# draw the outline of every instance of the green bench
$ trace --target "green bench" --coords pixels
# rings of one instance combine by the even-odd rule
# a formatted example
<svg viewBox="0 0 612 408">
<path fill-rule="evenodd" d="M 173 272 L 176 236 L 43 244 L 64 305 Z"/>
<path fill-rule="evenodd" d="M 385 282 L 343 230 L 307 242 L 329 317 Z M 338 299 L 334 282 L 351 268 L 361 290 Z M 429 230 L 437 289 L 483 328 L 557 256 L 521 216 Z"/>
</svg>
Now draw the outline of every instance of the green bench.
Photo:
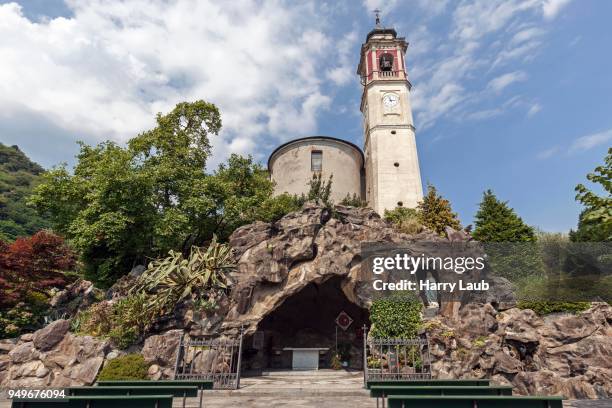
<svg viewBox="0 0 612 408">
<path fill-rule="evenodd" d="M 518 407 L 523 408 L 562 408 L 562 397 L 548 396 L 490 396 L 486 395 L 474 396 L 452 396 L 398 395 L 393 395 L 388 397 L 388 408 L 404 408 L 421 407 L 425 406 L 428 408 L 514 408 Z"/>
<path fill-rule="evenodd" d="M 195 386 L 167 386 L 156 386 L 155 388 L 144 386 L 122 386 L 72 387 L 65 389 L 69 396 L 92 396 L 97 395 L 102 396 L 125 395 L 134 395 L 138 396 L 143 395 L 150 395 L 153 391 L 155 394 L 166 395 L 171 395 L 174 397 L 198 397 L 198 388 Z"/>
<path fill-rule="evenodd" d="M 382 398 L 382 406 L 385 407 L 385 398 L 391 395 L 427 395 L 432 396 L 441 395 L 504 395 L 508 396 L 512 395 L 512 386 L 472 386 L 454 385 L 450 386 L 444 385 L 438 385 L 434 386 L 428 385 L 370 385 L 370 396 L 376 399 L 376 406 L 379 407 L 379 399 Z"/>
<path fill-rule="evenodd" d="M 369 388 L 374 385 L 384 386 L 389 385 L 423 386 L 490 386 L 490 379 L 428 379 L 426 380 L 371 380 L 366 383 L 366 388 Z"/>
<path fill-rule="evenodd" d="M 393 395 L 455 395 L 494 395 L 507 396 L 512 395 L 512 386 L 490 386 L 486 387 L 482 386 L 415 386 L 395 385 L 383 386 L 375 385 L 370 387 L 370 396 L 378 398 Z"/>
<path fill-rule="evenodd" d="M 99 381 L 95 384 L 99 386 L 146 386 L 150 387 L 157 386 L 197 386 L 200 390 L 213 388 L 213 380 L 130 380 L 124 381 L 114 380 L 112 381 Z"/>
<path fill-rule="evenodd" d="M 139 408 L 172 408 L 173 395 L 145 395 L 133 396 L 101 396 L 72 396 L 61 399 L 32 400 L 24 399 L 12 399 L 11 408 L 118 408 L 122 407 Z"/>
<path fill-rule="evenodd" d="M 157 387 L 170 386 L 168 387 L 194 386 L 200 390 L 200 395 L 199 406 L 202 407 L 203 393 L 204 390 L 209 390 L 213 388 L 213 380 L 128 380 L 124 381 L 116 380 L 98 381 L 96 384 L 100 387 L 137 386 L 144 387 Z M 183 400 L 183 406 L 185 406 L 185 397 Z"/>
</svg>

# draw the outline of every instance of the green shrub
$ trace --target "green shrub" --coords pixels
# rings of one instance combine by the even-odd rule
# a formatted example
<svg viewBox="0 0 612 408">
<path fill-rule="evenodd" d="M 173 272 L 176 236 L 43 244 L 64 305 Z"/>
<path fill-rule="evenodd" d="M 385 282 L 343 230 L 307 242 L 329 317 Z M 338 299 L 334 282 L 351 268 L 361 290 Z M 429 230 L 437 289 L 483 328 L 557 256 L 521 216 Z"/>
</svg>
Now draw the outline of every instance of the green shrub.
<svg viewBox="0 0 612 408">
<path fill-rule="evenodd" d="M 143 293 L 138 293 L 124 298 L 113 304 L 106 302 L 102 302 L 94 304 L 84 311 L 79 312 L 72 321 L 72 329 L 75 333 L 109 338 L 116 347 L 124 349 L 139 341 L 154 320 L 156 312 L 154 308 L 147 305 L 147 296 Z"/>
<path fill-rule="evenodd" d="M 72 321 L 71 327 L 74 332 L 79 334 L 95 336 L 103 336 L 109 333 L 113 325 L 113 306 L 108 302 L 105 301 L 93 304 L 87 309 L 79 312 Z"/>
<path fill-rule="evenodd" d="M 579 313 L 590 308 L 591 304 L 590 302 L 573 302 L 551 301 L 519 301 L 516 306 L 521 309 L 530 309 L 540 315 L 545 315 L 560 312 Z"/>
<path fill-rule="evenodd" d="M 0 310 L 0 338 L 13 338 L 27 332 L 32 332 L 38 329 L 43 325 L 44 321 L 43 317 L 47 310 L 48 306 L 47 302 L 40 302 L 36 297 L 34 293 L 29 293 L 24 302 L 20 302 L 8 309 Z"/>
<path fill-rule="evenodd" d="M 340 204 L 346 206 L 358 207 L 360 208 L 367 207 L 367 201 L 363 200 L 355 193 L 351 196 L 348 192 L 347 195 L 341 200 Z"/>
<path fill-rule="evenodd" d="M 108 362 L 99 374 L 97 379 L 98 381 L 125 380 L 148 380 L 148 365 L 141 354 L 129 354 L 124 356 L 118 357 Z"/>
<path fill-rule="evenodd" d="M 400 232 L 412 235 L 420 233 L 424 228 L 419 218 L 417 210 L 415 209 L 403 207 L 397 207 L 393 210 L 385 210 L 384 215 L 384 219 L 392 224 Z"/>
<path fill-rule="evenodd" d="M 373 324 L 371 335 L 375 338 L 414 338 L 417 334 L 418 330 L 422 323 L 421 318 L 421 311 L 422 305 L 419 299 L 411 292 L 408 292 L 374 300 L 370 312 L 370 319 Z"/>
</svg>

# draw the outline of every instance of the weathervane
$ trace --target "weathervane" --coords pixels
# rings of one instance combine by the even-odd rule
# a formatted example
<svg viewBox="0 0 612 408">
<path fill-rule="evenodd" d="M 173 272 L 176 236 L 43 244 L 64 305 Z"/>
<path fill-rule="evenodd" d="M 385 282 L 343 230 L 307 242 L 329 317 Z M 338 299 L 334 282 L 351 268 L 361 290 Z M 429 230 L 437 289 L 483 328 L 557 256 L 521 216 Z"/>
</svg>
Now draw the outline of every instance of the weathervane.
<svg viewBox="0 0 612 408">
<path fill-rule="evenodd" d="M 380 27 L 380 14 L 381 10 L 377 8 L 376 9 L 372 11 L 375 13 L 376 21 L 375 19 L 376 25 L 376 27 Z"/>
</svg>

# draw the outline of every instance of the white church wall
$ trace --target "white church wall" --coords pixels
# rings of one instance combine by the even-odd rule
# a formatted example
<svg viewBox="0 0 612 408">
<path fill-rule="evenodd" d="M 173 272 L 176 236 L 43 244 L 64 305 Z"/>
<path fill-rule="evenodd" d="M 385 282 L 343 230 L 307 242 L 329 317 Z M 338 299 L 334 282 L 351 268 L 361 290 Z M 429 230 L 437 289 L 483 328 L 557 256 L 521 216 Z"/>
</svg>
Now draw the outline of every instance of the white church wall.
<svg viewBox="0 0 612 408">
<path fill-rule="evenodd" d="M 308 183 L 312 178 L 313 172 L 311 168 L 311 152 L 316 151 L 322 151 L 322 176 L 325 181 L 333 174 L 332 191 L 332 200 L 337 204 L 346 196 L 355 194 L 362 198 L 362 179 L 361 175 L 362 159 L 361 152 L 349 144 L 332 139 L 320 138 L 309 138 L 302 140 L 298 140 L 280 148 L 272 154 L 269 163 L 269 168 L 272 180 L 276 183 L 275 188 L 275 195 L 283 193 L 298 194 L 307 193 L 309 188 Z"/>
</svg>

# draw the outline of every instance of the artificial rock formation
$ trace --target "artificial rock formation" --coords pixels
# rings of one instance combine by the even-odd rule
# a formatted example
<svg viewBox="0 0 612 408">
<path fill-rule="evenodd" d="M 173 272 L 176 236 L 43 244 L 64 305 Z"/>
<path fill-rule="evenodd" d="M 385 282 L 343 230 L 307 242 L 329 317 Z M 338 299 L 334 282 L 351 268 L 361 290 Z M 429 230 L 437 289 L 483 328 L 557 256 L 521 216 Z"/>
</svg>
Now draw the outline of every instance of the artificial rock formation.
<svg viewBox="0 0 612 408">
<path fill-rule="evenodd" d="M 172 377 L 178 342 L 182 336 L 235 336 L 242 325 L 247 336 L 255 332 L 265 319 L 301 293 L 310 285 L 338 281 L 343 295 L 353 304 L 364 309 L 369 308 L 373 296 L 369 278 L 361 267 L 361 243 L 365 241 L 388 243 L 461 242 L 470 239 L 463 233 L 449 230 L 445 239 L 429 232 L 411 236 L 397 232 L 370 209 L 336 206 L 333 210 L 307 203 L 302 210 L 287 215 L 275 223 L 256 223 L 238 228 L 229 239 L 237 262 L 237 270 L 231 275 L 234 284 L 228 297 L 221 300 L 217 309 L 210 313 L 198 314 L 188 305 L 179 305 L 175 313 L 157 324 L 153 333 L 145 339 L 141 352 L 150 365 L 149 376 L 156 379 Z M 447 308 L 453 312 L 427 320 L 425 327 L 430 339 L 433 375 L 442 378 L 492 378 L 496 383 L 511 384 L 522 394 L 560 394 L 570 398 L 593 398 L 612 397 L 612 306 L 597 303 L 590 309 L 577 315 L 563 314 L 540 317 L 531 311 L 514 308 L 507 281 L 499 280 L 487 295 L 462 305 L 450 301 Z M 86 385 L 92 383 L 103 364 L 121 353 L 104 340 L 68 333 L 68 322 L 60 320 L 33 334 L 26 334 L 17 339 L 0 341 L 0 385 L 5 387 Z M 121 297 L 123 292 L 119 289 L 106 293 L 109 298 Z M 130 287 L 132 277 L 122 280 L 122 288 Z M 212 357 L 201 359 L 201 364 L 208 364 Z"/>
<path fill-rule="evenodd" d="M 0 348 L 0 386 L 9 388 L 30 387 L 62 387 L 74 385 L 89 385 L 93 384 L 111 349 L 108 342 L 89 336 L 77 336 L 68 332 L 69 324 L 68 320 L 58 320 L 33 334 L 26 334 L 17 339 L 10 341 L 2 341 Z"/>
<path fill-rule="evenodd" d="M 540 317 L 532 311 L 513 308 L 501 312 L 489 305 L 470 304 L 463 307 L 458 320 L 436 317 L 425 324 L 431 347 L 433 376 L 440 378 L 492 378 L 495 383 L 512 385 L 518 394 L 533 394 L 562 395 L 568 398 L 612 398 L 612 307 L 606 303 L 596 303 L 588 310 L 578 314 L 559 314 Z"/>
<path fill-rule="evenodd" d="M 231 294 L 229 310 L 220 323 L 210 329 L 233 333 L 242 325 L 248 334 L 255 331 L 259 322 L 268 314 L 276 309 L 288 298 L 298 293 L 310 283 L 320 284 L 334 277 L 342 277 L 342 291 L 349 300 L 360 307 L 369 308 L 373 297 L 371 274 L 361 267 L 361 245 L 365 242 L 400 244 L 423 242 L 451 242 L 447 239 L 428 231 L 412 236 L 398 232 L 383 220 L 372 209 L 335 206 L 333 210 L 312 204 L 306 204 L 302 210 L 289 214 L 274 224 L 259 222 L 239 228 L 230 236 L 230 244 L 238 261 L 238 268 L 233 277 L 236 283 Z M 469 237 L 462 232 L 450 231 L 451 239 L 468 241 Z"/>
</svg>

